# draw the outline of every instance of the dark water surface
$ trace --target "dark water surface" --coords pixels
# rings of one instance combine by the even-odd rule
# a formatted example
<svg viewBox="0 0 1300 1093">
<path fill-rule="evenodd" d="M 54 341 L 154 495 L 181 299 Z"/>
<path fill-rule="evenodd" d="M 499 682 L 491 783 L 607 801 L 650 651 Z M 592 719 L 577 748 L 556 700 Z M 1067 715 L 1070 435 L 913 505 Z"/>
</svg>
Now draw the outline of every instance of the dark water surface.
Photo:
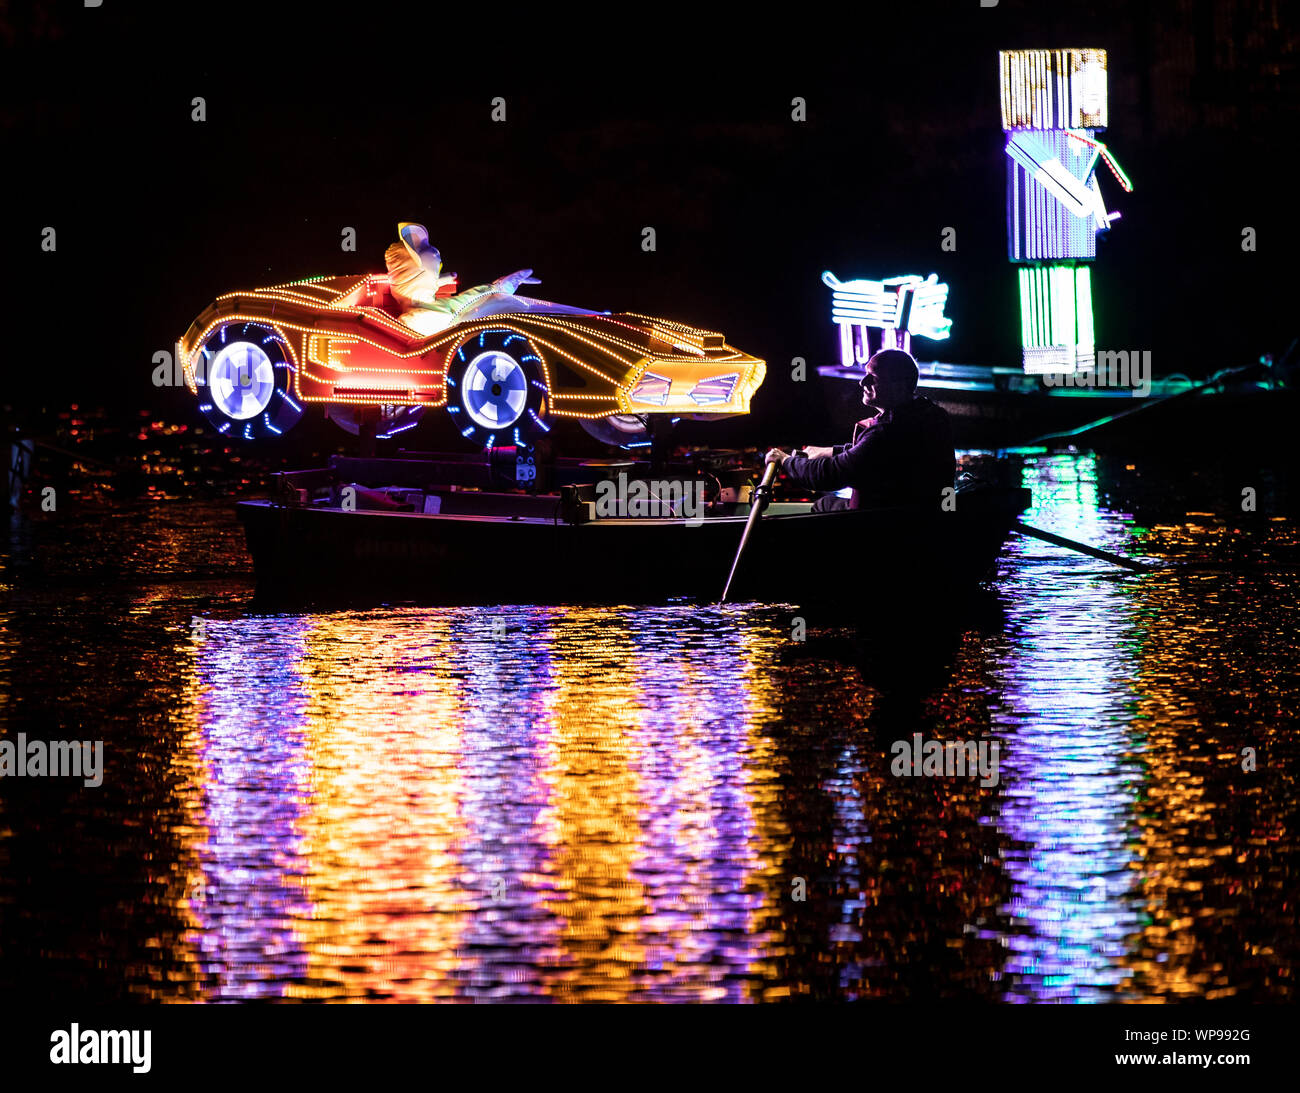
<svg viewBox="0 0 1300 1093">
<path fill-rule="evenodd" d="M 0 710 L 5 736 L 104 740 L 104 785 L 54 778 L 0 778 L 0 989 L 21 1000 L 447 999 L 708 1000 L 969 998 L 1019 1002 L 1223 998 L 1294 1001 L 1300 862 L 1297 857 L 1297 536 L 1293 520 L 1255 515 L 1235 531 L 1158 487 L 1119 501 L 1091 455 L 1029 459 L 1023 471 L 1039 506 L 1030 521 L 1110 549 L 1204 563 L 1137 576 L 1030 539 L 1011 543 L 996 587 L 961 613 L 961 626 L 880 642 L 841 629 L 794 640 L 787 606 L 437 609 L 406 606 L 296 615 L 252 613 L 249 563 L 228 503 L 175 502 L 38 517 L 20 532 L 3 574 Z M 894 776 L 890 745 L 914 734 L 999 744 L 999 779 Z"/>
</svg>

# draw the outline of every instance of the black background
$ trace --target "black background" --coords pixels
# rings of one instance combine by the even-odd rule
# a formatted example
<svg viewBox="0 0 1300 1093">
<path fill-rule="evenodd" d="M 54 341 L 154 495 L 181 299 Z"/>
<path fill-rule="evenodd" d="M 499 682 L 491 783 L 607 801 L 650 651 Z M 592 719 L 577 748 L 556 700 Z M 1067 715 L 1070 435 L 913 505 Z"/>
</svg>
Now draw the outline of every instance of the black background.
<svg viewBox="0 0 1300 1093">
<path fill-rule="evenodd" d="M 1151 349 L 1155 373 L 1201 375 L 1283 349 L 1297 332 L 1290 258 L 1297 241 L 1293 155 L 1300 109 L 1294 5 L 1260 0 L 1034 3 L 738 7 L 726 16 L 659 6 L 320 5 L 159 7 L 106 0 L 97 10 L 70 4 L 0 5 L 5 273 L 10 278 L 5 401 L 23 413 L 76 400 L 194 420 L 187 394 L 152 387 L 153 353 L 168 348 L 217 293 L 309 276 L 380 269 L 399 220 L 421 220 L 464 286 L 528 266 L 543 280 L 532 294 L 570 304 L 664 315 L 716 329 L 771 363 L 746 431 L 763 432 L 822 412 L 818 381 L 790 383 L 790 358 L 829 364 L 838 351 L 822 269 L 844 278 L 936 273 L 951 285 L 949 342 L 916 342 L 918 357 L 973 363 L 1019 363 L 1017 283 L 1006 249 L 997 52 L 1000 48 L 1099 47 L 1109 50 L 1110 126 L 1102 135 L 1135 184 L 1127 195 L 1102 171 L 1103 196 L 1124 215 L 1101 241 L 1093 277 L 1099 348 Z M 340 251 L 342 228 L 357 229 L 357 253 Z M 41 251 L 42 227 L 57 228 L 57 252 Z M 656 228 L 658 252 L 641 251 L 642 227 Z M 807 99 L 807 122 L 791 121 L 792 97 Z M 957 252 L 940 251 L 943 227 L 956 228 Z M 506 98 L 508 122 L 491 121 L 491 100 Z M 207 121 L 191 122 L 192 97 L 206 98 Z M 1257 229 L 1257 252 L 1241 251 L 1244 226 Z"/>
</svg>

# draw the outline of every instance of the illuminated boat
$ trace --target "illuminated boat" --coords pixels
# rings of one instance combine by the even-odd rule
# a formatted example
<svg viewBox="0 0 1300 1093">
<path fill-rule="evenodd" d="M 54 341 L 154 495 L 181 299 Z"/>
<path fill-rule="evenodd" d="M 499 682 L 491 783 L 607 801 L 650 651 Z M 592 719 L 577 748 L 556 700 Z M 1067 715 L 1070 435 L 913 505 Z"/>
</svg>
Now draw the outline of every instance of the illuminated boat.
<svg viewBox="0 0 1300 1093">
<path fill-rule="evenodd" d="M 259 598 L 300 602 L 395 601 L 465 604 L 661 603 L 680 598 L 706 602 L 718 600 L 750 511 L 745 488 L 737 491 L 742 501 L 710 501 L 692 513 L 604 516 L 590 498 L 603 482 L 569 482 L 554 492 L 526 494 L 493 491 L 488 465 L 463 463 L 459 483 L 447 484 L 449 465 L 402 459 L 364 460 L 335 457 L 334 467 L 283 475 L 284 498 L 240 502 L 238 509 L 255 567 Z M 886 508 L 812 514 L 808 503 L 771 503 L 750 541 L 729 599 L 871 608 L 882 596 L 913 600 L 950 594 L 988 579 L 1015 519 L 1030 505 L 1029 490 L 985 487 L 958 494 L 954 510 Z M 389 488 L 371 491 L 361 482 L 386 481 Z M 568 477 L 581 477 L 575 460 Z"/>
</svg>

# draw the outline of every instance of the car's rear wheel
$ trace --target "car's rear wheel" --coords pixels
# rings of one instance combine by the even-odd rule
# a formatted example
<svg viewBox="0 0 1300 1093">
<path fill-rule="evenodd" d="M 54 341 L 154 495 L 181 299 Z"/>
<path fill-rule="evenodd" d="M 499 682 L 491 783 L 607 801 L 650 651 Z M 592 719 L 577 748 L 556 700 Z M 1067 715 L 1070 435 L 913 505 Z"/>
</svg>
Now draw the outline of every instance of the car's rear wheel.
<svg viewBox="0 0 1300 1093">
<path fill-rule="evenodd" d="M 551 429 L 551 423 L 548 419 L 549 397 L 539 356 L 529 339 L 516 331 L 505 329 L 489 329 L 472 335 L 458 346 L 449 359 L 447 372 L 448 410 L 463 437 L 486 448 L 508 445 L 527 446 Z"/>
<path fill-rule="evenodd" d="M 422 418 L 426 408 L 421 406 L 383 404 L 378 407 L 379 413 L 375 429 L 375 437 L 380 440 L 388 439 L 412 429 Z M 359 434 L 362 407 L 350 405 L 331 405 L 326 415 L 346 432 L 354 436 Z"/>
<path fill-rule="evenodd" d="M 219 434 L 246 440 L 281 435 L 298 422 L 304 412 L 293 395 L 293 358 L 284 336 L 273 326 L 236 319 L 214 328 L 200 348 L 195 366 L 195 378 L 200 412 Z"/>
</svg>

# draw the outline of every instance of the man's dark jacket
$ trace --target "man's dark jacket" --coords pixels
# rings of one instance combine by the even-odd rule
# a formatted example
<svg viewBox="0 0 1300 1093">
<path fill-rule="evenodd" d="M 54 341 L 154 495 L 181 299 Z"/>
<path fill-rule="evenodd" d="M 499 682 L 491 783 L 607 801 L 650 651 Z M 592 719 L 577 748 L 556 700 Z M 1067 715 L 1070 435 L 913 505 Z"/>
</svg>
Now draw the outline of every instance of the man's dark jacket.
<svg viewBox="0 0 1300 1093">
<path fill-rule="evenodd" d="M 845 504 L 819 503 L 819 508 L 864 507 L 940 502 L 943 488 L 953 486 L 956 468 L 951 423 L 947 413 L 924 397 L 915 397 L 911 402 L 857 426 L 852 444 L 835 446 L 831 456 L 812 459 L 794 454 L 785 462 L 783 470 L 790 480 L 811 490 L 834 491 L 852 486 L 855 499 Z"/>
</svg>

